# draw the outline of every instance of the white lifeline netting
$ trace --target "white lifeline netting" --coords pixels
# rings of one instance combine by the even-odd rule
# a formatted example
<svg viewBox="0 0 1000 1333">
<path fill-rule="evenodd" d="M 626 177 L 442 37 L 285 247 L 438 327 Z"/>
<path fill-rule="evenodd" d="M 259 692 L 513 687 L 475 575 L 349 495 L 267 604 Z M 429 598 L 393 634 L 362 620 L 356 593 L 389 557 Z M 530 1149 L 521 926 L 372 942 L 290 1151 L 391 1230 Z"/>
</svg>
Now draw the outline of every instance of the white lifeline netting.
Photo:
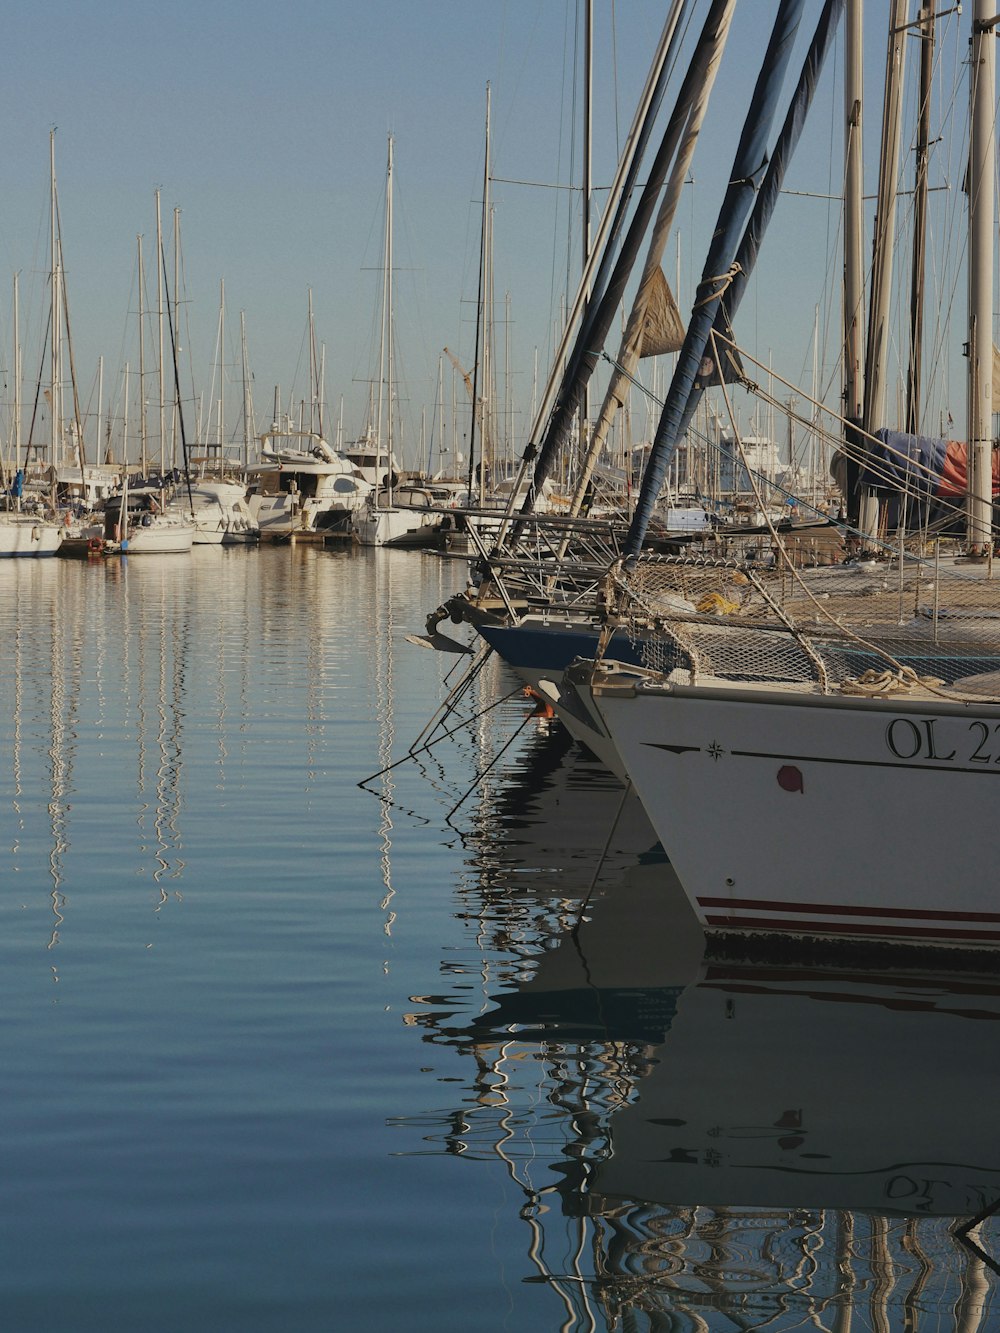
<svg viewBox="0 0 1000 1333">
<path fill-rule="evenodd" d="M 780 552 L 774 566 L 764 567 L 749 560 L 644 556 L 632 570 L 613 569 L 609 589 L 616 619 L 639 647 L 644 664 L 657 671 L 685 670 L 693 683 L 706 676 L 738 681 L 812 682 L 826 692 L 879 693 L 902 687 L 941 690 L 949 697 L 1000 698 L 1000 565 L 937 557 L 798 568 Z"/>
</svg>

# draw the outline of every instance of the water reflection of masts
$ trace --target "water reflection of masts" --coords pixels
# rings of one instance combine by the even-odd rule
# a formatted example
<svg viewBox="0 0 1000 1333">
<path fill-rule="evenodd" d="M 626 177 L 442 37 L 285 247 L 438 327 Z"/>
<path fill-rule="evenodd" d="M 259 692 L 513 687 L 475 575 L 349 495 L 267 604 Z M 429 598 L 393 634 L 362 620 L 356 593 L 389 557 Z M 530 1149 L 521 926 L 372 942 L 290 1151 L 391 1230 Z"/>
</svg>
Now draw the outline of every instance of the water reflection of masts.
<svg viewBox="0 0 1000 1333">
<path fill-rule="evenodd" d="M 50 740 L 48 752 L 50 779 L 50 799 L 48 807 L 51 837 L 49 857 L 49 871 L 52 885 L 50 895 L 54 920 L 48 948 L 53 949 L 59 942 L 59 931 L 64 921 L 65 895 L 62 889 L 64 878 L 63 856 L 68 846 L 68 795 L 71 789 L 74 752 L 71 742 L 75 740 L 80 700 L 84 626 L 82 618 L 63 607 L 57 596 L 50 603 L 49 641 L 50 649 Z M 67 625 L 71 627 L 66 651 L 62 650 Z"/>
<path fill-rule="evenodd" d="M 142 794 L 147 788 L 148 751 L 155 746 L 156 761 L 152 825 L 155 842 L 154 856 L 157 864 L 152 877 L 159 890 L 158 911 L 170 899 L 163 878 L 180 879 L 185 863 L 178 853 L 181 843 L 179 820 L 181 805 L 180 775 L 182 762 L 182 709 L 188 630 L 185 617 L 173 606 L 173 615 L 168 612 L 166 570 L 162 570 L 158 607 L 150 588 L 143 586 L 143 617 L 139 627 L 137 680 L 138 756 L 138 789 Z M 142 804 L 137 819 L 140 829 L 144 829 L 149 804 Z M 154 725 L 150 728 L 147 698 L 152 694 Z M 152 748 L 148 739 L 149 730 L 156 732 Z M 155 666 L 151 671 L 149 659 L 154 658 Z M 129 604 L 126 572 L 126 604 Z"/>
<path fill-rule="evenodd" d="M 380 872 L 384 888 L 380 909 L 385 913 L 383 927 L 385 934 L 390 937 L 397 915 L 391 904 L 396 894 L 391 881 L 392 808 L 395 785 L 391 764 L 394 735 L 393 635 L 394 631 L 392 588 L 393 555 L 389 552 L 376 552 L 375 635 L 375 690 L 378 733 L 377 750 L 381 771 L 378 790 L 379 810 L 378 836 Z"/>
</svg>

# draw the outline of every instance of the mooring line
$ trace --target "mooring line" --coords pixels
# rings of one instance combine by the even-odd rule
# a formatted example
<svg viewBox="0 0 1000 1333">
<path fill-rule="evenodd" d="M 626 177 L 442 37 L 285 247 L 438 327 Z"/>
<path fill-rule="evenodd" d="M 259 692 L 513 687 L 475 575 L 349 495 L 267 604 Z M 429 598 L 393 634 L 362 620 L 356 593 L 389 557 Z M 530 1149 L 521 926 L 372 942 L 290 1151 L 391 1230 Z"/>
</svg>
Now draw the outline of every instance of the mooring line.
<svg viewBox="0 0 1000 1333">
<path fill-rule="evenodd" d="M 416 749 L 410 750 L 399 759 L 357 783 L 358 787 L 365 789 L 369 783 L 393 770 L 404 762 L 430 750 L 440 742 L 461 731 L 498 706 L 521 694 L 524 687 L 519 686 L 506 695 L 502 696 L 478 712 L 471 715 L 457 726 L 441 733 L 434 739 Z M 531 714 L 524 721 L 530 720 Z"/>
</svg>

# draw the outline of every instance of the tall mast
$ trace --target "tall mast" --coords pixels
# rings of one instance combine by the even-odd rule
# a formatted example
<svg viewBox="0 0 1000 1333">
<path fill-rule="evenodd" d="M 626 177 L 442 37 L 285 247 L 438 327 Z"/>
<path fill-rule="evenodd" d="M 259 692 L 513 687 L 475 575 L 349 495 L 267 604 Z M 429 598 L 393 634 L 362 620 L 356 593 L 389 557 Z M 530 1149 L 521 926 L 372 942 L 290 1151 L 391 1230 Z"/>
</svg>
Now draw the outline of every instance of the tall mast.
<svg viewBox="0 0 1000 1333">
<path fill-rule="evenodd" d="M 180 338 L 179 325 L 180 256 L 180 207 L 175 207 L 173 211 L 173 260 L 174 272 L 173 311 L 173 327 L 176 332 L 176 338 Z M 170 453 L 172 459 L 176 458 L 176 440 L 179 404 L 179 390 L 172 398 L 171 408 Z"/>
<path fill-rule="evenodd" d="M 387 462 L 387 504 L 391 506 L 393 485 L 393 405 L 394 383 L 393 338 L 393 190 L 392 186 L 393 140 L 390 134 L 388 142 L 388 156 L 386 202 L 386 269 L 385 280 L 386 302 L 385 322 L 386 354 L 386 403 L 387 421 L 386 440 Z"/>
<path fill-rule="evenodd" d="M 325 370 L 326 348 L 325 343 L 320 346 L 317 392 L 317 430 L 320 436 L 326 439 L 326 434 L 324 422 L 325 408 Z"/>
<path fill-rule="evenodd" d="M 104 361 L 103 355 L 99 355 L 98 364 L 98 393 L 97 416 L 97 449 L 95 455 L 95 462 L 99 463 L 103 460 L 102 448 L 103 426 L 103 395 Z"/>
<path fill-rule="evenodd" d="M 122 449 L 122 461 L 124 470 L 127 474 L 128 466 L 128 435 L 129 415 L 128 411 L 129 393 L 129 382 L 130 370 L 129 363 L 125 362 L 123 381 L 124 386 L 123 399 L 123 426 Z"/>
<path fill-rule="evenodd" d="M 311 432 L 318 429 L 316 424 L 317 378 L 315 334 L 312 287 L 308 290 L 308 325 L 309 359 L 310 407 L 310 415 L 309 428 Z"/>
<path fill-rule="evenodd" d="M 479 409 L 480 350 L 483 346 L 484 376 L 485 383 L 486 341 L 485 314 L 485 285 L 487 281 L 489 198 L 489 188 L 491 171 L 490 156 L 490 126 L 491 86 L 487 81 L 486 90 L 485 144 L 483 183 L 483 209 L 482 213 L 478 309 L 473 367 L 472 406 L 469 443 L 468 482 L 469 496 L 471 500 L 475 470 L 475 447 L 477 414 Z M 480 434 L 479 501 L 483 504 L 485 483 L 485 452 L 484 421 L 480 421 Z"/>
<path fill-rule="evenodd" d="M 875 216 L 874 255 L 866 360 L 863 428 L 870 435 L 886 424 L 889 347 L 889 327 L 902 118 L 902 106 L 905 65 L 904 49 L 908 34 L 909 0 L 891 0 L 878 193 Z M 865 537 L 877 536 L 878 502 L 872 491 L 863 488 L 858 524 Z"/>
<path fill-rule="evenodd" d="M 139 364 L 140 430 L 140 467 L 143 477 L 147 475 L 148 460 L 147 455 L 147 426 L 144 347 L 144 317 L 143 300 L 144 272 L 142 250 L 142 237 L 137 235 L 138 261 L 138 282 Z"/>
<path fill-rule="evenodd" d="M 158 188 L 155 192 L 156 220 L 157 313 L 158 317 L 159 409 L 160 451 L 160 466 L 161 474 L 165 472 L 167 467 L 165 415 L 165 378 L 163 304 L 163 261 L 160 192 Z M 172 456 L 169 464 L 174 465 Z"/>
<path fill-rule="evenodd" d="M 928 183 L 927 171 L 929 147 L 931 85 L 932 78 L 935 37 L 935 0 L 929 0 L 921 7 L 916 28 L 920 42 L 920 76 L 917 139 L 915 149 L 914 214 L 910 315 L 910 348 L 907 384 L 907 406 L 906 431 L 918 434 L 921 422 L 921 398 L 924 295 Z"/>
<path fill-rule="evenodd" d="M 21 351 L 19 329 L 19 274 L 15 271 L 13 285 L 13 312 L 14 360 L 13 442 L 14 467 L 15 473 L 21 466 Z"/>
<path fill-rule="evenodd" d="M 243 388 L 243 414 L 244 418 L 243 441 L 243 452 L 242 465 L 245 470 L 248 466 L 250 457 L 250 441 L 255 434 L 255 425 L 253 421 L 253 413 L 252 394 L 249 370 L 245 321 L 245 311 L 240 311 L 241 339 L 241 353 Z"/>
<path fill-rule="evenodd" d="M 443 462 L 445 449 L 444 438 L 444 410 L 443 387 L 443 356 L 439 354 L 438 366 L 437 389 L 438 417 L 438 453 L 437 472 L 443 471 Z M 433 478 L 435 470 L 432 466 L 430 473 Z"/>
<path fill-rule="evenodd" d="M 998 20 L 994 0 L 974 0 L 970 71 L 972 108 L 969 173 L 970 256 L 968 434 L 969 447 L 967 531 L 970 551 L 984 554 L 991 544 L 992 494 L 993 297 L 993 247 L 995 168 L 995 61 L 994 28 Z"/>
<path fill-rule="evenodd" d="M 57 224 L 57 204 L 54 149 L 55 128 L 50 131 L 50 247 L 51 263 L 50 286 L 51 305 L 50 352 L 50 465 L 56 466 L 60 463 L 61 421 L 60 384 L 61 380 L 61 288 L 60 255 Z"/>
<path fill-rule="evenodd" d="M 584 103 L 583 158 L 582 269 L 585 274 L 588 270 L 591 251 L 592 146 L 593 54 L 593 0 L 585 0 L 584 55 Z M 589 379 L 584 385 L 580 405 L 580 456 L 586 451 L 586 439 L 590 415 Z"/>
<path fill-rule="evenodd" d="M 225 428 L 225 298 L 224 279 L 220 279 L 220 302 L 219 325 L 220 360 L 220 389 L 218 423 L 218 463 L 221 470 L 224 466 Z"/>
<path fill-rule="evenodd" d="M 376 425 L 376 474 L 381 466 L 383 439 L 387 440 L 387 475 L 391 484 L 392 434 L 392 360 L 391 337 L 392 305 L 392 183 L 393 139 L 391 134 L 388 138 L 385 202 L 384 257 L 381 327 L 380 331 L 379 384 Z"/>
<path fill-rule="evenodd" d="M 844 81 L 845 145 L 843 361 L 844 416 L 853 453 L 860 449 L 858 433 L 864 413 L 864 313 L 865 307 L 863 229 L 863 0 L 847 0 L 845 19 L 845 77 Z M 857 518 L 859 473 L 858 465 L 851 460 L 848 465 L 847 504 L 850 516 Z"/>
</svg>

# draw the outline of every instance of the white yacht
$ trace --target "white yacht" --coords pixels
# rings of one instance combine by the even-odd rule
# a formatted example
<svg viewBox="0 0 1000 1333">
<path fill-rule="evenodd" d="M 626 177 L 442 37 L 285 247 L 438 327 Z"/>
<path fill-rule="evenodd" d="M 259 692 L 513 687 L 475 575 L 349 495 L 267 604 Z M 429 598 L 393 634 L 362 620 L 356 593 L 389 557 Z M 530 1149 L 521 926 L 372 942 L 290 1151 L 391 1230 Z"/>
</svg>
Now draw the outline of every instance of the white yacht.
<svg viewBox="0 0 1000 1333">
<path fill-rule="evenodd" d="M 249 545 L 259 541 L 260 529 L 246 498 L 247 488 L 243 482 L 210 478 L 202 478 L 191 484 L 190 492 L 183 484 L 168 507 L 168 513 L 176 513 L 191 519 L 194 525 L 194 545 Z"/>
<path fill-rule="evenodd" d="M 250 510 L 258 525 L 261 541 L 281 541 L 295 536 L 351 533 L 355 515 L 359 514 L 373 488 L 371 484 L 347 456 L 337 454 L 317 432 L 274 429 L 262 436 L 262 451 L 249 501 Z"/>
</svg>

